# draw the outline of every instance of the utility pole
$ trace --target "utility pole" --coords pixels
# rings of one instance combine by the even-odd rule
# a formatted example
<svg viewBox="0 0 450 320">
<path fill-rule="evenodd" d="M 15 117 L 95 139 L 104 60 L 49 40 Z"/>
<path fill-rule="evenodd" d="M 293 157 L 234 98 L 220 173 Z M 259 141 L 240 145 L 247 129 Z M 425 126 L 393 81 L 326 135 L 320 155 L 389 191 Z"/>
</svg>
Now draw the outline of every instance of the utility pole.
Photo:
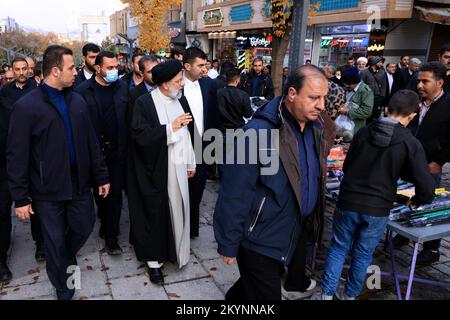
<svg viewBox="0 0 450 320">
<path fill-rule="evenodd" d="M 290 72 L 294 70 L 299 66 L 304 64 L 304 56 L 306 37 L 307 25 L 307 21 L 309 9 L 310 1 L 308 0 L 294 0 L 294 4 L 292 10 L 293 17 L 292 22 L 292 30 L 291 32 L 292 36 L 290 44 L 289 65 L 289 70 Z"/>
</svg>

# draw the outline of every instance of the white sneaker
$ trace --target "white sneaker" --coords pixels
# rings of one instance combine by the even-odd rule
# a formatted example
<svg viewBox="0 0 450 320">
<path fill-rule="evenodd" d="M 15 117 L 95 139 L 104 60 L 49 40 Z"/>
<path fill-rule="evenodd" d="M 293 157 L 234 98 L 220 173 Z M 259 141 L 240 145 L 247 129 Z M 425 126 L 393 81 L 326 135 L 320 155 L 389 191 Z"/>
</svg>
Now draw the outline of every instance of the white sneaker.
<svg viewBox="0 0 450 320">
<path fill-rule="evenodd" d="M 310 300 L 329 300 L 327 301 L 333 300 L 333 296 L 331 295 L 325 295 L 322 290 L 320 290 L 316 292 L 311 296 Z"/>
<path fill-rule="evenodd" d="M 335 294 L 337 299 L 340 300 L 355 300 L 355 297 L 350 297 L 346 295 L 344 290 L 346 290 L 343 288 L 341 288 L 337 290 L 336 294 Z"/>
</svg>

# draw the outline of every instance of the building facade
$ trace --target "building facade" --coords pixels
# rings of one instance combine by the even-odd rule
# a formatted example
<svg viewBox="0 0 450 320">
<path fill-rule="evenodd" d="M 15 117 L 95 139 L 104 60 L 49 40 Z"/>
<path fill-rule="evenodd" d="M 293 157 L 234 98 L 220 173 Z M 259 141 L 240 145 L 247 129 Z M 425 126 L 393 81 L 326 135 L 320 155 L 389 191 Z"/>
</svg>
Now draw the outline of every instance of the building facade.
<svg viewBox="0 0 450 320">
<path fill-rule="evenodd" d="M 104 15 L 102 16 L 80 16 L 81 36 L 81 42 L 91 42 L 96 44 L 101 45 L 102 41 L 106 39 L 106 38 L 110 36 L 110 20 L 109 16 Z"/>
</svg>

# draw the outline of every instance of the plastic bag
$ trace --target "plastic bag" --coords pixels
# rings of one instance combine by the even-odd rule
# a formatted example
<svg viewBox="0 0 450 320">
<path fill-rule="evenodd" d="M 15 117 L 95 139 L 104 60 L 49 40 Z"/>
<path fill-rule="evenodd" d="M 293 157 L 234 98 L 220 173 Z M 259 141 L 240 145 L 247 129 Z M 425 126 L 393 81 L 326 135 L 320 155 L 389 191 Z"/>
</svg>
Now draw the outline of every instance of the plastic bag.
<svg viewBox="0 0 450 320">
<path fill-rule="evenodd" d="M 353 138 L 355 123 L 346 115 L 341 114 L 336 118 L 335 122 L 336 128 L 336 135 L 339 137 L 343 137 L 344 141 L 346 142 L 350 142 Z"/>
</svg>

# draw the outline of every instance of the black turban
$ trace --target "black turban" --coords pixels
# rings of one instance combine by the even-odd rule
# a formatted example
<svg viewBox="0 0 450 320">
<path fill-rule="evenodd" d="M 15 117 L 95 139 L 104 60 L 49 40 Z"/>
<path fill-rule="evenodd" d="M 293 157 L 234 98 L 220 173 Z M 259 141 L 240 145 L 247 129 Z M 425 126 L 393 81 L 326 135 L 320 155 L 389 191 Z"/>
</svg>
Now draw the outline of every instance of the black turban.
<svg viewBox="0 0 450 320">
<path fill-rule="evenodd" d="M 176 60 L 169 60 L 156 65 L 152 70 L 152 79 L 154 83 L 158 86 L 173 79 L 182 69 L 182 65 L 180 61 Z"/>
</svg>

